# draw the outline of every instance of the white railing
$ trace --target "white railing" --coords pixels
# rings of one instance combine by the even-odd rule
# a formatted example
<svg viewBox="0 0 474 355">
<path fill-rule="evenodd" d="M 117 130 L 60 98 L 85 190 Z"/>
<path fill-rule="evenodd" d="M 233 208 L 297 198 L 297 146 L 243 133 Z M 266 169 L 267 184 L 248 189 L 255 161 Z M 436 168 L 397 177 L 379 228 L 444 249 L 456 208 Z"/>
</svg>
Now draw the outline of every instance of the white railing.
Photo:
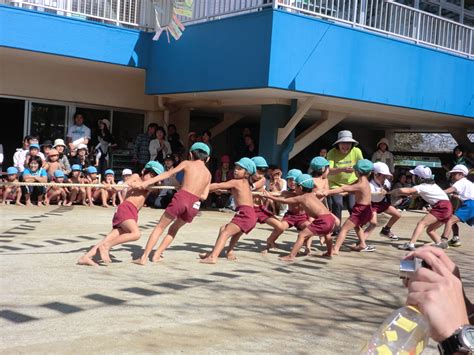
<svg viewBox="0 0 474 355">
<path fill-rule="evenodd" d="M 474 57 L 474 28 L 407 6 L 388 0 L 277 0 L 276 6 L 290 11 L 334 20 L 354 26 L 372 30 L 414 42 L 445 50 L 469 57 Z"/>
<path fill-rule="evenodd" d="M 410 7 L 388 0 L 193 0 L 193 16 L 189 18 L 180 17 L 181 21 L 186 24 L 209 21 L 256 11 L 261 11 L 267 7 L 279 8 L 288 11 L 329 19 L 334 21 L 404 39 L 413 42 L 444 50 L 472 58 L 474 57 L 474 28 Z M 151 30 L 155 27 L 155 14 L 153 8 L 153 0 L 6 0 L 6 2 L 20 7 L 74 17 L 132 28 Z M 158 16 L 161 25 L 168 25 L 172 0 L 154 0 L 161 10 Z"/>
</svg>

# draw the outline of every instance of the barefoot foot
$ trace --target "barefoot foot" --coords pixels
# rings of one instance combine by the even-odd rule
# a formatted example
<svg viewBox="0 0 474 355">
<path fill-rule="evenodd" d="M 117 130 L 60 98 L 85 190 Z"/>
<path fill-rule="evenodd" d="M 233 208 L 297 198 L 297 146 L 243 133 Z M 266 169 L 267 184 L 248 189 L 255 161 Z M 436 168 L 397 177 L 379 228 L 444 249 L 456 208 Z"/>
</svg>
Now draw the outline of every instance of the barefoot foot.
<svg viewBox="0 0 474 355">
<path fill-rule="evenodd" d="M 156 263 L 160 262 L 164 260 L 164 258 L 162 254 L 156 254 L 155 252 L 155 254 L 151 260 L 152 262 Z"/>
<path fill-rule="evenodd" d="M 208 258 L 211 253 L 209 252 L 202 252 L 204 253 L 199 253 L 199 257 L 200 259 L 204 259 Z"/>
<path fill-rule="evenodd" d="M 109 249 L 102 245 L 100 245 L 98 249 L 100 256 L 101 260 L 106 263 L 110 263 L 112 262 L 109 255 Z"/>
<path fill-rule="evenodd" d="M 279 260 L 287 262 L 291 262 L 295 261 L 295 257 L 294 257 L 290 255 L 286 255 L 288 256 L 280 257 L 279 256 Z"/>
<path fill-rule="evenodd" d="M 200 260 L 200 263 L 209 264 L 215 264 L 217 263 L 217 259 L 215 258 L 211 258 L 210 256 Z"/>
<path fill-rule="evenodd" d="M 136 259 L 132 261 L 132 263 L 143 266 L 146 264 L 146 259 L 140 258 L 141 259 Z"/>
<path fill-rule="evenodd" d="M 94 266 L 98 266 L 99 265 L 92 260 L 92 259 L 85 255 L 81 257 L 77 262 L 78 265 Z"/>
<path fill-rule="evenodd" d="M 232 252 L 226 252 L 226 256 L 227 260 L 232 261 L 236 261 L 237 259 L 237 258 L 234 253 L 235 252 L 230 251 Z"/>
</svg>

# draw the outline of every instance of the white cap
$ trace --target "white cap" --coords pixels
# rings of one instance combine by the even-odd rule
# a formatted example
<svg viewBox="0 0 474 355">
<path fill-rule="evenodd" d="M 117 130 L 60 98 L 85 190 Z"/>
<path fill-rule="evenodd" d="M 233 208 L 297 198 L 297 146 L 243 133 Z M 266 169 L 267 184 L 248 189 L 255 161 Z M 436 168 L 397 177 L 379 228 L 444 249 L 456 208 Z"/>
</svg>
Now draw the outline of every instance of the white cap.
<svg viewBox="0 0 474 355">
<path fill-rule="evenodd" d="M 63 139 L 57 138 L 59 139 L 55 139 L 54 142 L 53 148 L 56 148 L 58 146 L 64 146 L 64 147 L 66 146 Z"/>
<path fill-rule="evenodd" d="M 82 143 L 80 144 L 78 144 L 76 148 L 76 150 L 78 150 L 83 149 L 88 150 L 87 145 Z"/>
<path fill-rule="evenodd" d="M 457 172 L 461 173 L 465 176 L 466 176 L 470 173 L 469 172 L 466 166 L 461 164 L 457 164 L 459 165 L 454 166 L 452 170 L 448 172 L 450 173 L 449 174 Z"/>
<path fill-rule="evenodd" d="M 392 176 L 392 174 L 390 172 L 389 168 L 386 163 L 381 162 L 377 162 L 373 164 L 373 172 L 379 174 L 390 176 Z"/>
<path fill-rule="evenodd" d="M 124 169 L 122 172 L 122 176 L 128 175 L 132 175 L 132 170 L 130 169 Z"/>
<path fill-rule="evenodd" d="M 423 179 L 431 179 L 432 177 L 432 173 L 430 168 L 422 165 L 418 165 L 413 169 L 409 171 L 410 173 L 419 177 Z"/>
<path fill-rule="evenodd" d="M 110 130 L 110 126 L 111 124 L 109 120 L 107 119 L 102 119 L 98 121 L 106 125 L 107 129 Z"/>
</svg>

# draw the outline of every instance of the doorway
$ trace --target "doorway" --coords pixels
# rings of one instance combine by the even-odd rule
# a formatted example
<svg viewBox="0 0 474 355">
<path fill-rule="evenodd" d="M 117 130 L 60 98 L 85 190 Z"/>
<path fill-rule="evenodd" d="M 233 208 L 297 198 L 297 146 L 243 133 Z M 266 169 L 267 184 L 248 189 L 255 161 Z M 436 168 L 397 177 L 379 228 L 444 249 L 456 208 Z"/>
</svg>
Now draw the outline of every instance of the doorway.
<svg viewBox="0 0 474 355">
<path fill-rule="evenodd" d="M 4 161 L 2 165 L 4 170 L 13 164 L 13 156 L 17 148 L 22 148 L 22 138 L 24 134 L 25 100 L 4 98 L 0 98 L 0 110 L 4 121 L 9 122 L 5 127 L 9 128 L 0 130 L 0 142 L 3 146 Z"/>
</svg>

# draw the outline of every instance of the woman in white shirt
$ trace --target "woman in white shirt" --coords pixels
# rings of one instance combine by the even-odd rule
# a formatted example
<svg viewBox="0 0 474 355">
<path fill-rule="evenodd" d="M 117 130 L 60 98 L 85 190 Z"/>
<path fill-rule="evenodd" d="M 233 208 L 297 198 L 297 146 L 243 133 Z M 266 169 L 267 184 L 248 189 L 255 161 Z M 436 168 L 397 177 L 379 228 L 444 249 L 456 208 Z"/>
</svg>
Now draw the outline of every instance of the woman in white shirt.
<svg viewBox="0 0 474 355">
<path fill-rule="evenodd" d="M 166 139 L 166 133 L 163 127 L 159 127 L 156 131 L 156 138 L 150 141 L 149 148 L 150 156 L 150 160 L 155 160 L 161 162 L 159 163 L 164 163 L 164 160 L 167 155 L 171 153 L 171 148 L 170 144 Z"/>
<path fill-rule="evenodd" d="M 386 164 L 389 168 L 390 171 L 393 175 L 394 171 L 394 158 L 393 154 L 389 151 L 389 147 L 387 138 L 382 138 L 377 144 L 377 150 L 372 156 L 372 162 L 382 162 Z"/>
</svg>

